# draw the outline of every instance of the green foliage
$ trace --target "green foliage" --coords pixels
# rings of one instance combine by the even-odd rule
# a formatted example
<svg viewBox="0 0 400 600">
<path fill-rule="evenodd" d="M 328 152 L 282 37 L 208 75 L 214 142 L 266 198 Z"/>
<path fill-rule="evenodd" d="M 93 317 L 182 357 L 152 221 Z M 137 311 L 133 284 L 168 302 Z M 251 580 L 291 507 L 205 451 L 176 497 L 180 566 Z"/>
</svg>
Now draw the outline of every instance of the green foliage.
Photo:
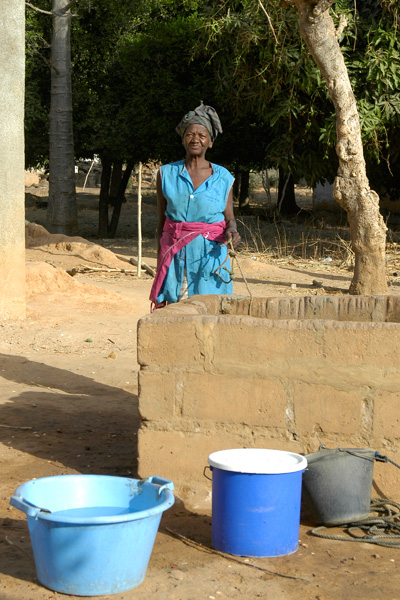
<svg viewBox="0 0 400 600">
<path fill-rule="evenodd" d="M 372 184 L 380 194 L 399 196 L 400 178 L 397 174 L 400 168 L 399 157 L 396 140 L 400 133 L 400 51 L 399 24 L 395 3 L 399 8 L 399 2 L 390 2 L 391 11 L 384 10 L 382 6 L 389 3 L 379 3 L 375 0 L 365 0 L 361 5 L 357 4 L 357 11 L 355 19 L 354 6 L 351 2 L 346 14 L 348 23 L 341 40 L 342 49 L 359 110 L 362 137 L 368 172 Z"/>
<path fill-rule="evenodd" d="M 319 179 L 333 180 L 337 167 L 335 113 L 325 83 L 300 38 L 297 15 L 293 7 L 266 0 L 262 3 L 270 17 L 271 24 L 258 3 L 248 0 L 235 0 L 228 2 L 210 1 L 206 3 L 208 44 L 212 59 L 216 62 L 222 98 L 233 106 L 238 120 L 250 109 L 257 115 L 257 121 L 268 125 L 270 138 L 266 157 L 267 166 L 282 165 L 297 177 L 304 176 L 311 185 Z M 367 163 L 375 181 L 386 179 L 389 173 L 385 165 L 393 163 L 395 152 L 390 141 L 398 135 L 400 77 L 398 19 L 399 2 L 368 0 L 356 3 L 352 0 L 338 0 L 331 11 L 336 27 L 345 16 L 347 24 L 340 38 L 341 46 L 359 108 L 362 135 Z"/>
<path fill-rule="evenodd" d="M 280 165 L 294 174 L 296 179 L 304 176 L 310 184 L 320 179 L 333 179 L 337 169 L 335 114 L 325 83 L 300 37 L 297 14 L 292 6 L 272 0 L 262 1 L 272 24 L 256 0 L 82 0 L 74 8 L 72 39 L 74 126 L 77 156 L 88 157 L 99 154 L 113 160 L 173 160 L 181 156 L 182 148 L 174 129 L 184 112 L 193 108 L 202 100 L 216 107 L 223 123 L 224 133 L 217 141 L 210 157 L 231 167 L 261 168 Z M 366 0 L 356 3 L 352 0 L 338 0 L 331 11 L 336 26 L 344 15 L 347 20 L 340 42 L 359 109 L 362 134 L 368 168 L 377 182 L 393 178 L 390 172 L 400 172 L 398 149 L 400 102 L 400 71 L 399 0 Z M 46 160 L 50 79 L 48 61 L 52 18 L 27 8 L 27 72 L 26 115 L 27 163 L 32 165 Z M 37 0 L 38 7 L 49 10 L 50 0 Z"/>
<path fill-rule="evenodd" d="M 332 106 L 319 71 L 301 40 L 298 23 L 298 16 L 293 7 L 280 5 L 275 2 L 264 3 L 271 19 L 271 25 L 257 2 L 237 0 L 229 3 L 207 2 L 208 11 L 214 9 L 214 14 L 207 19 L 206 31 L 208 36 L 207 45 L 218 80 L 221 103 L 226 107 L 230 106 L 238 123 L 250 113 L 258 127 L 267 132 L 267 145 L 261 149 L 260 162 L 266 167 L 276 167 L 280 165 L 294 174 L 295 178 L 306 177 L 310 184 L 319 179 L 332 178 L 337 162 L 333 147 L 327 150 L 318 144 L 320 126 L 323 116 L 332 112 Z"/>
<path fill-rule="evenodd" d="M 85 85 L 79 84 L 74 94 L 76 111 L 80 116 L 81 125 L 77 130 L 79 145 L 83 152 L 92 149 L 95 153 L 115 159 L 133 158 L 138 161 L 167 159 L 181 152 L 180 140 L 173 129 L 186 111 L 191 109 L 209 96 L 211 78 L 207 74 L 207 69 L 200 60 L 194 61 L 191 55 L 191 48 L 195 42 L 197 22 L 194 17 L 186 18 L 175 17 L 172 22 L 155 19 L 143 26 L 137 26 L 120 33 L 109 46 L 105 60 L 95 60 L 94 64 L 76 65 L 73 70 L 79 80 L 86 81 Z"/>
</svg>

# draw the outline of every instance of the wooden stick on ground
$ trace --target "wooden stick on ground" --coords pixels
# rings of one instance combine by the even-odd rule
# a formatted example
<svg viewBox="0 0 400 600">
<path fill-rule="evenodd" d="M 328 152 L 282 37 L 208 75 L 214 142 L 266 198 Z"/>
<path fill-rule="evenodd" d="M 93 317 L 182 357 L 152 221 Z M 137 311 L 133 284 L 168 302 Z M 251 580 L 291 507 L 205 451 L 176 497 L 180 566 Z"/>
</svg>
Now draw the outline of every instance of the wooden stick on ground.
<svg viewBox="0 0 400 600">
<path fill-rule="evenodd" d="M 66 272 L 72 276 L 76 275 L 78 273 L 103 272 L 108 273 L 117 273 L 134 274 L 137 272 L 132 269 L 115 268 L 107 267 L 96 267 L 82 264 L 74 267 Z"/>
<path fill-rule="evenodd" d="M 142 262 L 140 267 L 153 277 L 155 277 L 156 273 L 155 269 L 154 269 L 145 263 Z M 132 257 L 129 262 L 134 265 L 138 265 L 138 260 Z"/>
</svg>

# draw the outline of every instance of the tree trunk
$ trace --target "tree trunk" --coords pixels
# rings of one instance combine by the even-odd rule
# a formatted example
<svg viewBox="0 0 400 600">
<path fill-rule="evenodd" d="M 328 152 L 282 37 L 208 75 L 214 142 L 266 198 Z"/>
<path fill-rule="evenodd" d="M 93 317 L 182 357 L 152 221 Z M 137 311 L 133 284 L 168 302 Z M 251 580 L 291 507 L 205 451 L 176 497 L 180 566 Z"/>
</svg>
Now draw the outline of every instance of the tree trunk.
<svg viewBox="0 0 400 600">
<path fill-rule="evenodd" d="M 242 169 L 241 172 L 240 181 L 239 204 L 239 210 L 246 210 L 249 205 L 249 191 L 250 173 L 250 169 Z"/>
<path fill-rule="evenodd" d="M 290 215 L 297 214 L 299 210 L 295 200 L 295 191 L 294 178 L 292 174 L 284 171 L 283 167 L 279 166 L 279 181 L 278 188 L 277 211 L 280 215 Z"/>
<path fill-rule="evenodd" d="M 360 129 L 359 117 L 355 99 L 329 10 L 334 0 L 292 0 L 298 10 L 301 35 L 326 81 L 336 112 L 336 121 L 337 141 L 336 150 L 339 160 L 339 167 L 334 186 L 334 197 L 347 213 L 350 226 L 350 237 L 355 257 L 355 269 L 349 292 L 353 294 L 387 294 L 385 267 L 386 226 L 379 212 L 379 198 L 376 192 L 370 189 L 366 171 Z"/>
<path fill-rule="evenodd" d="M 109 203 L 113 205 L 116 198 L 117 198 L 123 172 L 123 165 L 122 161 L 113 162 L 111 180 L 110 184 Z"/>
<path fill-rule="evenodd" d="M 240 191 L 240 176 L 241 178 L 240 170 L 238 166 L 235 166 L 234 177 L 235 177 L 233 187 L 233 196 L 235 200 L 238 200 Z"/>
<path fill-rule="evenodd" d="M 0 163 L 0 319 L 24 318 L 26 314 L 25 293 L 25 232 L 24 179 L 24 116 L 25 12 L 25 3 L 20 0 L 3 0 L 1 7 L 0 30 L 0 54 L 1 58 L 0 69 L 0 136 L 2 153 Z"/>
<path fill-rule="evenodd" d="M 76 234 L 78 227 L 77 206 L 75 186 L 75 170 L 72 117 L 71 60 L 70 37 L 70 25 L 71 17 L 70 10 L 61 11 L 69 2 L 69 0 L 53 0 L 53 30 L 51 54 L 51 94 L 50 117 L 49 183 L 49 202 L 47 218 L 47 227 L 50 232 L 71 235 Z"/>
<path fill-rule="evenodd" d="M 112 164 L 110 160 L 101 157 L 102 170 L 101 181 L 101 185 L 99 203 L 99 225 L 98 234 L 100 238 L 107 238 L 108 234 L 108 211 L 109 193 L 111 177 Z"/>
<path fill-rule="evenodd" d="M 122 205 L 124 198 L 126 188 L 131 174 L 134 166 L 134 160 L 129 160 L 120 180 L 118 189 L 113 206 L 114 206 L 108 234 L 108 237 L 113 238 L 115 237 L 120 216 Z"/>
</svg>

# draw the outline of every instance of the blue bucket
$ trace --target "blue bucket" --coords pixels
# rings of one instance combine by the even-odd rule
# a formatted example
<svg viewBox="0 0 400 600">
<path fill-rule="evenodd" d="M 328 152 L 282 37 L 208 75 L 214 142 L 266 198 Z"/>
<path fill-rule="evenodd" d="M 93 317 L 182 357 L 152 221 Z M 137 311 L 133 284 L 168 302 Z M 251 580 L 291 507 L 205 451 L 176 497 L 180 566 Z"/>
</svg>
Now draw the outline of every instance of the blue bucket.
<svg viewBox="0 0 400 600">
<path fill-rule="evenodd" d="M 19 486 L 9 501 L 12 505 L 26 513 L 38 579 L 45 586 L 56 591 L 72 595 L 91 596 L 118 593 L 138 586 L 143 582 L 163 511 L 172 506 L 174 501 L 172 482 L 155 476 L 140 480 L 111 476 L 85 475 L 62 475 L 32 480 Z"/>
<path fill-rule="evenodd" d="M 208 458 L 212 474 L 212 546 L 217 550 L 234 555 L 253 557 L 266 557 L 281 556 L 293 553 L 298 549 L 302 480 L 302 475 L 307 465 L 307 461 L 303 456 L 285 451 L 262 449 L 232 449 L 213 453 Z"/>
</svg>

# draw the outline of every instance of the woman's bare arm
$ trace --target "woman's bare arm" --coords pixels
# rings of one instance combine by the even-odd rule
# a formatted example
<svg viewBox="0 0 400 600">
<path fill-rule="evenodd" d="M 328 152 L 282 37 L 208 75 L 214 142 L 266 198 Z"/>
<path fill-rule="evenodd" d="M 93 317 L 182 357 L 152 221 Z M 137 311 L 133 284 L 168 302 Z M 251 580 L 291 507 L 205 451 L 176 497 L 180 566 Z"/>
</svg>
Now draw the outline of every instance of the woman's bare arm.
<svg viewBox="0 0 400 600">
<path fill-rule="evenodd" d="M 165 221 L 166 217 L 165 215 L 166 205 L 166 200 L 163 195 L 162 188 L 161 175 L 160 170 L 158 170 L 157 177 L 156 185 L 157 195 L 157 210 L 158 214 L 157 237 L 157 257 L 159 256 L 160 248 L 160 239 L 162 234 Z"/>
<path fill-rule="evenodd" d="M 232 188 L 229 193 L 224 214 L 226 223 L 225 236 L 226 240 L 228 241 L 232 240 L 233 246 L 237 246 L 241 240 L 241 238 L 237 230 L 237 224 L 234 216 L 233 201 L 233 193 Z"/>
</svg>

